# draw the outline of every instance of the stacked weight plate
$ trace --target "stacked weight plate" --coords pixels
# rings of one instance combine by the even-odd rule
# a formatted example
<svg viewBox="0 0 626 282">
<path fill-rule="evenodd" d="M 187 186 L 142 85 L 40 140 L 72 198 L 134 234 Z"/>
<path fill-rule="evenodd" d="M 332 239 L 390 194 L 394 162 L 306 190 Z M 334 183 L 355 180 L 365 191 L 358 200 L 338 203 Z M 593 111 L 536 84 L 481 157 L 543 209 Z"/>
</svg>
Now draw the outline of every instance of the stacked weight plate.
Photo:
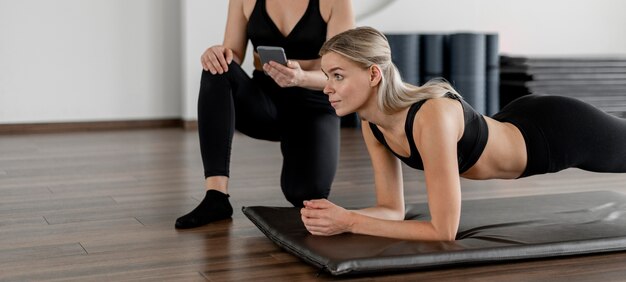
<svg viewBox="0 0 626 282">
<path fill-rule="evenodd" d="M 500 81 L 501 107 L 516 98 L 530 93 L 539 94 L 549 94 L 575 97 L 591 104 L 615 116 L 626 117 L 626 57 L 546 58 L 539 58 L 500 56 Z"/>
</svg>

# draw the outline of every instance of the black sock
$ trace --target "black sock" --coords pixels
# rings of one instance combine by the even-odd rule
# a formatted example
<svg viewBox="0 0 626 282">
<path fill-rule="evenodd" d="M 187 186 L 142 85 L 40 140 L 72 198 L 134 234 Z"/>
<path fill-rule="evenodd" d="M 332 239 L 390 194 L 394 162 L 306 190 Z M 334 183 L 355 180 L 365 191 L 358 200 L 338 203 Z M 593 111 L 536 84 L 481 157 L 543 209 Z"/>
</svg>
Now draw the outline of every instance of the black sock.
<svg viewBox="0 0 626 282">
<path fill-rule="evenodd" d="M 228 199 L 230 195 L 214 190 L 208 190 L 202 202 L 191 212 L 177 219 L 175 226 L 178 229 L 194 228 L 216 221 L 229 218 L 232 216 L 233 210 L 231 205 Z"/>
</svg>

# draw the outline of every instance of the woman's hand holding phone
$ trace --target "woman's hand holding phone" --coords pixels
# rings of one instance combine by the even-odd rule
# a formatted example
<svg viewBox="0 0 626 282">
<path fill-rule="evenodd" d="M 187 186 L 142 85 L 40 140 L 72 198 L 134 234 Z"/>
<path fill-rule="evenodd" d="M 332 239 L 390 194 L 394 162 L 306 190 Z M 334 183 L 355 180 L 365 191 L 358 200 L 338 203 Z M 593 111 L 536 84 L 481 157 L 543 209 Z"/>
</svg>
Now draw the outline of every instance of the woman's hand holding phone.
<svg viewBox="0 0 626 282">
<path fill-rule="evenodd" d="M 286 66 L 278 63 L 274 61 L 270 61 L 270 62 L 263 65 L 263 69 L 267 75 L 269 75 L 279 86 L 284 88 L 288 87 L 292 87 L 299 86 L 302 80 L 304 73 L 297 61 L 288 60 Z"/>
<path fill-rule="evenodd" d="M 217 45 L 210 47 L 202 54 L 201 58 L 201 62 L 204 70 L 212 73 L 210 74 L 222 74 L 228 71 L 228 65 L 232 62 L 233 58 L 233 54 L 232 50 L 221 45 Z"/>
<path fill-rule="evenodd" d="M 301 79 L 303 72 L 299 64 L 295 61 L 287 60 L 285 52 L 282 47 L 272 46 L 258 46 L 257 49 L 262 65 L 264 72 L 272 78 L 280 86 L 284 88 L 298 86 L 298 83 Z"/>
</svg>

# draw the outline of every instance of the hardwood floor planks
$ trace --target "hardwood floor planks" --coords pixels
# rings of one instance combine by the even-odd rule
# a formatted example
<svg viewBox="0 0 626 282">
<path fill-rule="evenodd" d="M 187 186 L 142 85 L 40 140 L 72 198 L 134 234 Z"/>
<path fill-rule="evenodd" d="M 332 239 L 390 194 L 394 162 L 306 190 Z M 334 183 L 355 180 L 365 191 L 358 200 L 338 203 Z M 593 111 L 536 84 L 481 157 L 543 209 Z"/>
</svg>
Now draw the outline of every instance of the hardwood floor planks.
<svg viewBox="0 0 626 282">
<path fill-rule="evenodd" d="M 15 228 L 26 225 L 48 225 L 48 224 L 43 216 L 38 216 L 18 215 L 20 216 L 0 214 L 0 228 L 4 229 Z"/>
<path fill-rule="evenodd" d="M 9 248 L 4 248 L 0 254 L 0 264 L 1 264 L 13 261 L 24 261 L 42 259 L 46 259 L 55 257 L 87 255 L 87 254 L 81 245 L 77 243 L 70 243 L 66 244 L 45 245 L 24 247 L 11 249 Z"/>
<path fill-rule="evenodd" d="M 175 230 L 173 226 L 176 218 L 192 210 L 204 196 L 202 166 L 196 132 L 177 129 L 156 129 L 53 134 L 0 135 L 0 281 L 42 280 L 58 281 L 325 281 L 337 279 L 303 262 L 271 243 L 241 212 L 241 207 L 255 205 L 290 206 L 279 189 L 282 160 L 278 143 L 257 140 L 235 133 L 231 163 L 230 198 L 235 212 L 232 219 L 191 230 Z M 597 255 L 526 261 L 512 263 L 453 267 L 414 272 L 348 277 L 344 281 L 430 281 L 453 280 L 476 281 L 591 281 L 620 281 L 626 274 L 626 252 Z M 572 169 L 557 173 L 516 180 L 462 181 L 464 199 L 492 198 L 600 190 L 626 191 L 626 174 L 601 174 Z M 329 199 L 346 206 L 359 207 L 374 204 L 373 180 L 369 158 L 358 129 L 342 129 L 340 164 Z M 404 167 L 406 202 L 425 202 L 426 198 L 423 173 Z"/>
</svg>

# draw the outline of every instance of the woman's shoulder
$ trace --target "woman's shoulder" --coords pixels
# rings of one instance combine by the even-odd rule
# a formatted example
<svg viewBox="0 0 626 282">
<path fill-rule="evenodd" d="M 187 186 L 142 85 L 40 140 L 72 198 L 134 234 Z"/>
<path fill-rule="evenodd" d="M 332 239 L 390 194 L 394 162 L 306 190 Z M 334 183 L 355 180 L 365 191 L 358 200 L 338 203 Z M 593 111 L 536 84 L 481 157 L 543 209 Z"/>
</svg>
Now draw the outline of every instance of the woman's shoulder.
<svg viewBox="0 0 626 282">
<path fill-rule="evenodd" d="M 439 97 L 437 98 L 431 98 L 423 101 L 419 111 L 420 113 L 437 114 L 443 114 L 460 111 L 462 112 L 462 107 L 461 103 L 457 100 L 446 97 Z"/>
<path fill-rule="evenodd" d="M 438 119 L 438 115 L 442 115 L 452 107 L 450 103 L 443 98 L 429 98 L 425 99 L 419 100 L 408 105 L 404 108 L 397 112 L 405 116 L 407 121 L 410 119 L 414 126 L 412 127 L 421 127 L 422 124 L 432 124 L 431 119 Z"/>
<path fill-rule="evenodd" d="M 350 0 L 319 0 L 320 6 L 320 7 L 324 8 L 339 7 L 349 5 L 351 6 L 352 5 L 352 1 Z"/>
<path fill-rule="evenodd" d="M 414 128 L 427 128 L 444 126 L 448 127 L 454 124 L 464 124 L 463 109 L 461 104 L 458 100 L 445 97 L 441 97 L 439 98 L 432 98 L 425 101 L 416 115 L 415 119 Z"/>
<path fill-rule="evenodd" d="M 256 0 L 230 0 L 231 2 L 234 1 L 238 2 L 237 5 L 241 7 L 241 9 L 246 17 L 247 19 L 252 14 L 252 10 L 253 11 L 256 4 Z"/>
<path fill-rule="evenodd" d="M 320 11 L 325 21 L 328 21 L 333 14 L 333 11 L 351 11 L 352 7 L 352 0 L 319 0 Z M 341 14 L 340 12 L 336 14 Z"/>
<path fill-rule="evenodd" d="M 234 5 L 240 6 L 244 8 L 250 7 L 254 7 L 255 3 L 256 5 L 256 0 L 229 0 L 229 4 Z"/>
</svg>

